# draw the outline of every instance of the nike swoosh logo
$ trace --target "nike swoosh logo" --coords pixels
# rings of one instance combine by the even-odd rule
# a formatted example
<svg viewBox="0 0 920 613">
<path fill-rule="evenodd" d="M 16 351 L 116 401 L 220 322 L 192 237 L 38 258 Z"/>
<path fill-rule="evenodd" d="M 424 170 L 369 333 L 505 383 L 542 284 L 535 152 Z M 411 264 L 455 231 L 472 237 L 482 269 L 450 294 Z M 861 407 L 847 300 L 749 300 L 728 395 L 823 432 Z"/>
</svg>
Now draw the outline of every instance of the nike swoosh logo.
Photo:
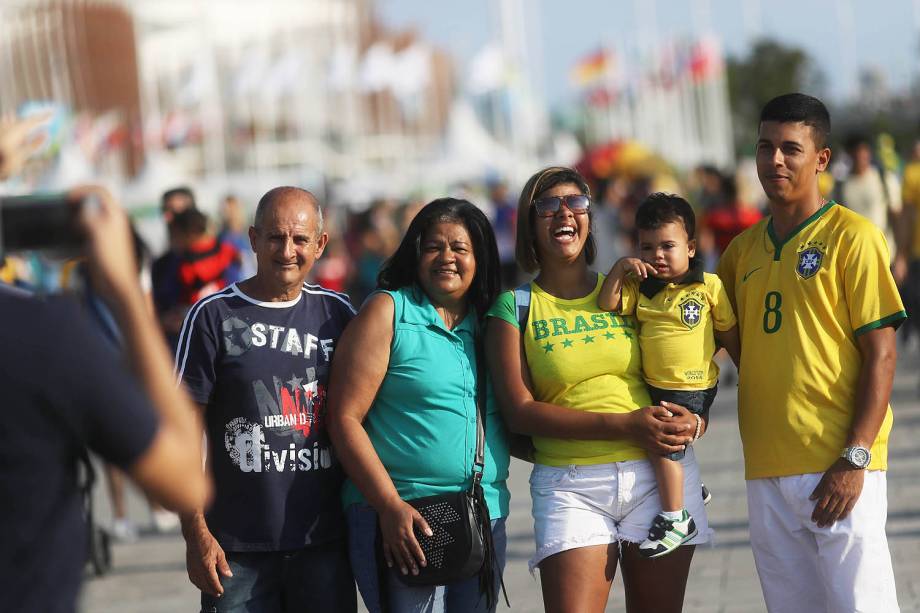
<svg viewBox="0 0 920 613">
<path fill-rule="evenodd" d="M 744 274 L 742 279 L 742 283 L 746 282 L 747 279 L 755 272 L 761 269 L 763 267 L 758 267 L 756 268 L 751 270 Z"/>
</svg>

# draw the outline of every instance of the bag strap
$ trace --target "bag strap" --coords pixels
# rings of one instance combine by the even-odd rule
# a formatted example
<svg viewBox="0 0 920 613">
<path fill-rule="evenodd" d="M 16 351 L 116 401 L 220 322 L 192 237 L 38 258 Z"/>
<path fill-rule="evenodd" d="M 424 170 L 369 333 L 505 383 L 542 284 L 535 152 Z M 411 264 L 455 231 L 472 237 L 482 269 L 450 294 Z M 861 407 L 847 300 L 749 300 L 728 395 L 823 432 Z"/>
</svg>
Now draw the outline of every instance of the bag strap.
<svg viewBox="0 0 920 613">
<path fill-rule="evenodd" d="M 528 319 L 531 301 L 531 289 L 530 282 L 527 282 L 514 289 L 515 308 L 516 316 L 522 336 L 524 334 Z"/>
<path fill-rule="evenodd" d="M 484 471 L 485 421 L 486 409 L 486 374 L 484 364 L 484 355 L 481 337 L 478 333 L 475 340 L 477 377 L 476 390 L 476 448 L 473 469 L 473 490 L 480 486 Z"/>
<path fill-rule="evenodd" d="M 479 519 L 485 547 L 483 565 L 479 574 L 480 593 L 486 596 L 487 607 L 493 608 L 497 601 L 493 576 L 495 562 L 494 547 L 492 537 L 490 516 L 481 485 L 484 469 L 484 458 L 486 407 L 486 392 L 487 388 L 485 363 L 482 338 L 478 333 L 475 341 L 477 377 L 476 404 L 477 440 L 473 471 L 473 482 L 471 493 L 479 508 Z M 510 609 L 510 604 L 503 579 L 503 573 L 499 570 L 499 581 L 506 604 Z"/>
</svg>

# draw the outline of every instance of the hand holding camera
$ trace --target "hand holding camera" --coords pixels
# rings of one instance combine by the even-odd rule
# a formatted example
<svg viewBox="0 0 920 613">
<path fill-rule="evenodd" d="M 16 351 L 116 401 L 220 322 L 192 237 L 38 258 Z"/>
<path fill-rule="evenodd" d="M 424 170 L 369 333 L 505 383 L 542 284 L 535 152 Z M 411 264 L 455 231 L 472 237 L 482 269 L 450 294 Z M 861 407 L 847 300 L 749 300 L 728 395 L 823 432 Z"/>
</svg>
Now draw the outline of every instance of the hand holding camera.
<svg viewBox="0 0 920 613">
<path fill-rule="evenodd" d="M 81 186 L 68 192 L 68 199 L 72 206 L 80 206 L 77 221 L 80 231 L 84 238 L 84 250 L 93 285 L 112 307 L 130 300 L 142 299 L 137 277 L 137 271 L 130 223 L 124 210 L 117 204 L 109 191 L 101 186 Z"/>
</svg>

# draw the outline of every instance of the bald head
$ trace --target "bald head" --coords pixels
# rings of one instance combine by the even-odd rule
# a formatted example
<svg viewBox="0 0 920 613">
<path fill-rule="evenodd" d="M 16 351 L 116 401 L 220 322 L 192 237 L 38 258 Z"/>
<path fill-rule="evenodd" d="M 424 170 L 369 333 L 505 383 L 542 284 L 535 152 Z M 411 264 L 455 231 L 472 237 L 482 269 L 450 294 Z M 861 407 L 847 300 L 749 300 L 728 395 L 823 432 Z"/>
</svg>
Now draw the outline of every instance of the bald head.
<svg viewBox="0 0 920 613">
<path fill-rule="evenodd" d="M 289 186 L 280 186 L 272 189 L 265 193 L 259 201 L 256 210 L 253 225 L 257 230 L 261 229 L 263 220 L 272 209 L 283 204 L 308 204 L 312 206 L 316 216 L 317 235 L 322 234 L 323 230 L 323 217 L 321 208 L 315 196 L 310 192 L 301 188 Z"/>
</svg>

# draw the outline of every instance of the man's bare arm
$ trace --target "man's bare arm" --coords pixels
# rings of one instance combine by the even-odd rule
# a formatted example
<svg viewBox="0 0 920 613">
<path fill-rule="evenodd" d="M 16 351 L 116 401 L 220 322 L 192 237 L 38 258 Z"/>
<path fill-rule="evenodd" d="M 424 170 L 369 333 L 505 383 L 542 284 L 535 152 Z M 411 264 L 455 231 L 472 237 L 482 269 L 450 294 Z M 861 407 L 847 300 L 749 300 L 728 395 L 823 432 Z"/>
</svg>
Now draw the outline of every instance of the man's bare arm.
<svg viewBox="0 0 920 613">
<path fill-rule="evenodd" d="M 219 597 L 223 592 L 220 576 L 231 577 L 232 573 L 224 551 L 208 528 L 205 520 L 203 508 L 197 508 L 191 512 L 180 515 L 183 536 L 186 542 L 186 559 L 187 571 L 190 581 L 201 591 Z M 207 406 L 197 402 L 197 413 L 203 417 Z M 197 439 L 200 446 L 203 436 L 199 431 Z"/>
<path fill-rule="evenodd" d="M 856 401 L 853 420 L 845 446 L 859 446 L 870 448 L 878 435 L 887 413 L 891 389 L 895 371 L 897 355 L 895 329 L 889 326 L 866 332 L 857 339 L 862 358 L 857 387 Z M 862 489 L 865 471 L 853 467 L 844 458 L 838 458 L 827 471 L 810 497 L 817 502 L 811 519 L 821 526 L 828 526 L 848 515 L 857 501 Z"/>
</svg>

